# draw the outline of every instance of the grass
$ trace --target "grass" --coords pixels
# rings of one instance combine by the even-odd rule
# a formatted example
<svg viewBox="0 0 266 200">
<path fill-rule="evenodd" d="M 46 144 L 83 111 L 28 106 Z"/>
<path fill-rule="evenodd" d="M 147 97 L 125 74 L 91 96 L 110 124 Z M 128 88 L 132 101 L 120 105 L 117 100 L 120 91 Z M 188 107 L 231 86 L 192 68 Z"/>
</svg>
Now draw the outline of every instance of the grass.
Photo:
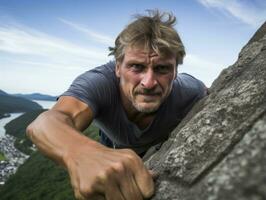
<svg viewBox="0 0 266 200">
<path fill-rule="evenodd" d="M 6 159 L 3 153 L 1 151 L 0 154 L 0 161 L 5 160 L 6 160 Z"/>
</svg>

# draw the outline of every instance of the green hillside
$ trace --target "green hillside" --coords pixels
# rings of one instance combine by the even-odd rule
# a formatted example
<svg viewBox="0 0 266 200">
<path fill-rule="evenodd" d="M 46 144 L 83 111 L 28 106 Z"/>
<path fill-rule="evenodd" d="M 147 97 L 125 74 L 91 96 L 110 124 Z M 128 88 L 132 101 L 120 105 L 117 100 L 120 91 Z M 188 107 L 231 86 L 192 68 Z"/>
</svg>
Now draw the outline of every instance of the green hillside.
<svg viewBox="0 0 266 200">
<path fill-rule="evenodd" d="M 8 179 L 4 186 L 0 186 L 0 194 L 1 200 L 16 200 L 14 199 L 25 200 L 75 200 L 73 193 L 69 180 L 67 173 L 63 168 L 58 166 L 48 159 L 43 156 L 38 152 L 33 152 L 30 157 L 24 164 L 20 166 L 16 173 Z M 25 128 L 27 124 L 34 119 L 35 119 L 39 112 L 31 112 L 24 115 L 10 122 L 6 127 L 9 134 L 13 133 L 13 135 L 18 138 L 18 141 L 25 140 L 29 141 L 25 136 Z M 93 139 L 98 140 L 98 129 L 92 125 L 84 131 L 84 134 Z M 28 143 L 23 143 L 25 144 L 22 149 L 28 149 L 29 145 Z"/>
<path fill-rule="evenodd" d="M 41 113 L 45 111 L 45 109 L 40 109 L 42 110 L 37 110 L 29 112 L 26 113 L 11 121 L 5 125 L 6 133 L 7 134 L 11 135 L 16 137 L 15 146 L 18 149 L 23 152 L 27 154 L 30 154 L 32 151 L 30 147 L 32 146 L 32 142 L 26 137 L 26 127 Z"/>
<path fill-rule="evenodd" d="M 37 110 L 29 112 L 26 113 L 13 120 L 6 124 L 4 128 L 6 129 L 6 134 L 12 135 L 12 136 L 16 137 L 15 146 L 18 149 L 24 153 L 30 155 L 32 152 L 32 142 L 27 138 L 26 133 L 26 129 L 29 124 L 35 119 L 36 119 L 38 115 L 47 110 L 43 109 L 40 109 L 42 110 Z M 87 129 L 84 132 L 85 135 L 89 135 L 92 139 L 98 140 L 98 130 L 96 127 L 92 126 Z"/>
<path fill-rule="evenodd" d="M 12 94 L 15 96 L 21 97 L 32 100 L 39 100 L 52 101 L 56 101 L 57 97 L 58 96 L 54 96 L 43 94 L 37 93 L 33 93 L 31 94 Z"/>
<path fill-rule="evenodd" d="M 0 95 L 0 119 L 5 113 L 24 112 L 41 109 L 43 108 L 38 104 L 37 103 L 27 99 L 20 97 L 13 96 L 6 93 L 1 90 Z"/>
<path fill-rule="evenodd" d="M 68 178 L 67 172 L 62 168 L 56 165 L 51 161 L 43 156 L 39 152 L 35 152 L 22 166 L 20 166 L 15 175 L 11 176 L 5 184 L 4 186 L 0 187 L 0 194 L 1 200 L 75 200 Z"/>
</svg>

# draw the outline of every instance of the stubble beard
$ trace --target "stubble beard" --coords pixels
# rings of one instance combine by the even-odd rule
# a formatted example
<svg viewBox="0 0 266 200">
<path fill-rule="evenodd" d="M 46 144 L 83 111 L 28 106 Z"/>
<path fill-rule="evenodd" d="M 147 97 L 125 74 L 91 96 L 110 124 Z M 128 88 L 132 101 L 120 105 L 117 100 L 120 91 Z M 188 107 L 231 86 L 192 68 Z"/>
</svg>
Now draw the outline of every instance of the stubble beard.
<svg viewBox="0 0 266 200">
<path fill-rule="evenodd" d="M 160 99 L 159 99 L 154 102 L 145 102 L 145 99 L 143 102 L 139 102 L 138 103 L 137 98 L 139 91 L 138 90 L 134 92 L 132 96 L 131 95 L 131 100 L 132 104 L 137 111 L 148 114 L 151 113 L 155 112 L 159 109 L 161 105 L 166 99 L 169 95 L 171 90 L 172 90 L 172 86 L 171 86 L 167 94 L 164 94 L 163 90 L 159 91 L 147 92 L 149 93 L 151 93 L 156 94 L 160 96 Z M 155 104 L 153 105 L 148 105 L 150 106 L 144 105 L 141 104 Z M 145 94 L 146 92 L 139 92 Z"/>
<path fill-rule="evenodd" d="M 160 99 L 157 100 L 152 102 L 150 101 L 145 101 L 145 99 L 142 99 L 142 102 L 138 102 L 137 98 L 138 94 L 136 92 L 135 95 L 134 93 L 132 97 L 131 95 L 131 101 L 133 106 L 137 111 L 148 114 L 151 113 L 156 112 L 159 108 L 163 100 L 163 98 L 164 97 L 160 96 Z"/>
<path fill-rule="evenodd" d="M 136 102 L 136 101 L 134 101 L 132 102 L 135 109 L 140 112 L 149 114 L 150 113 L 156 112 L 159 108 L 161 104 L 162 103 L 158 102 L 157 105 L 149 107 L 144 106 L 140 105 L 141 104 Z"/>
</svg>

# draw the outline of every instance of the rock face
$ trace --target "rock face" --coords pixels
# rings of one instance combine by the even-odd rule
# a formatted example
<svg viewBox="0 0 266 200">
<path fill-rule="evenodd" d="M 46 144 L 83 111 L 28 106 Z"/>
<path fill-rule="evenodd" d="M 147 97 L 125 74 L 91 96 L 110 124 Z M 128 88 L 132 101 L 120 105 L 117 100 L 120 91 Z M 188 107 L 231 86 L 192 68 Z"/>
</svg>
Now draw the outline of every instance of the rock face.
<svg viewBox="0 0 266 200">
<path fill-rule="evenodd" d="M 145 163 L 148 167 L 159 173 L 159 177 L 156 182 L 156 195 L 151 199 L 158 200 L 168 199 L 175 200 L 266 200 L 266 21 L 239 54 L 239 58 L 235 64 L 222 71 L 220 75 L 214 82 L 210 90 L 210 94 L 195 105 L 188 115 L 176 128 L 172 133 L 168 141 L 163 144 L 160 150 L 147 159 Z"/>
</svg>

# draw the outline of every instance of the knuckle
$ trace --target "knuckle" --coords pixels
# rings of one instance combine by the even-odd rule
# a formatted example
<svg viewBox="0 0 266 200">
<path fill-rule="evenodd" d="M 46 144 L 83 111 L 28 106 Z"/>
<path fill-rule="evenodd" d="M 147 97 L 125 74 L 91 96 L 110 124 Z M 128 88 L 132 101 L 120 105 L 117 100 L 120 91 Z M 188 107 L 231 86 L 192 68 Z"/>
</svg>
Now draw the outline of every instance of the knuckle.
<svg viewBox="0 0 266 200">
<path fill-rule="evenodd" d="M 121 173 L 125 172 L 126 168 L 123 162 L 118 162 L 114 164 L 112 168 L 113 168 L 113 170 L 117 173 Z"/>
<path fill-rule="evenodd" d="M 130 161 L 134 161 L 137 160 L 137 156 L 135 154 L 131 153 L 130 152 L 127 156 L 127 157 Z"/>
<path fill-rule="evenodd" d="M 89 185 L 82 184 L 81 186 L 80 184 L 80 192 L 79 192 L 82 196 L 89 197 L 93 197 L 91 196 L 95 193 L 94 192 L 91 187 L 87 186 Z"/>
<path fill-rule="evenodd" d="M 125 157 L 131 161 L 134 161 L 139 159 L 138 155 L 132 150 L 130 149 L 125 149 L 124 152 Z"/>
<path fill-rule="evenodd" d="M 136 153 L 131 149 L 123 149 L 124 152 L 128 155 L 132 156 L 136 156 Z"/>
<path fill-rule="evenodd" d="M 142 161 L 138 155 L 134 152 L 130 152 L 132 153 L 127 154 L 127 160 L 128 164 L 132 165 L 132 164 L 137 166 L 141 166 L 143 162 Z"/>
<path fill-rule="evenodd" d="M 96 175 L 94 182 L 93 180 L 94 185 L 93 183 L 92 188 L 94 188 L 97 186 L 95 185 L 103 184 L 107 181 L 108 177 L 108 173 L 109 175 L 108 171 L 104 170 L 106 171 L 103 171 L 99 172 L 97 176 Z"/>
<path fill-rule="evenodd" d="M 74 193 L 75 199 L 79 200 L 83 200 L 84 198 L 80 193 L 75 191 Z"/>
</svg>

